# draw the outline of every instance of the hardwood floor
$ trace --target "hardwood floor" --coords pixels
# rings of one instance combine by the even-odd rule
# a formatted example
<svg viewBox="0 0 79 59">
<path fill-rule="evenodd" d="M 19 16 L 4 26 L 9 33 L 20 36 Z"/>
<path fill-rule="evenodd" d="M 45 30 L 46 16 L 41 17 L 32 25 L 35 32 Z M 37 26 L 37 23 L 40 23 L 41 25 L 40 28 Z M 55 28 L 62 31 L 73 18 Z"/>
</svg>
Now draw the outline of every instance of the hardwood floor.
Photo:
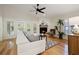
<svg viewBox="0 0 79 59">
<path fill-rule="evenodd" d="M 50 40 L 58 42 L 59 43 L 54 46 L 48 49 L 44 52 L 40 55 L 67 55 L 68 53 L 68 46 L 67 48 L 68 44 L 67 46 L 67 40 L 58 39 L 50 36 L 46 36 L 48 37 L 48 40 Z M 9 49 L 7 48 L 6 47 L 8 41 L 2 41 L 4 42 L 0 42 L 0 55 L 16 55 L 16 48 Z"/>
<path fill-rule="evenodd" d="M 67 40 L 63 39 L 58 39 L 53 37 L 49 37 L 48 35 L 48 39 L 53 41 L 60 42 L 58 44 L 48 49 L 44 52 L 40 55 L 68 55 L 68 49 Z"/>
<path fill-rule="evenodd" d="M 1 43 L 0 41 L 0 55 L 16 55 L 16 39 L 14 38 L 11 40 L 7 39 L 2 41 Z M 15 47 L 9 48 L 9 41 L 13 42 L 14 46 Z"/>
</svg>

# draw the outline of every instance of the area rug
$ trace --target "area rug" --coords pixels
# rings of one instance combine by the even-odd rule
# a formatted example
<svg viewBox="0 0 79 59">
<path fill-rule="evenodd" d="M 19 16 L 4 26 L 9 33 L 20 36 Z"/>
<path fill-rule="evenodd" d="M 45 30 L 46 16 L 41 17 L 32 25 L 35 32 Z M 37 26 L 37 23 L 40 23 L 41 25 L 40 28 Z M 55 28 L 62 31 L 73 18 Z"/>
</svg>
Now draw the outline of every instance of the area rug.
<svg viewBox="0 0 79 59">
<path fill-rule="evenodd" d="M 47 40 L 46 46 L 46 50 L 47 49 L 54 46 L 59 44 L 59 42 L 50 40 Z"/>
</svg>

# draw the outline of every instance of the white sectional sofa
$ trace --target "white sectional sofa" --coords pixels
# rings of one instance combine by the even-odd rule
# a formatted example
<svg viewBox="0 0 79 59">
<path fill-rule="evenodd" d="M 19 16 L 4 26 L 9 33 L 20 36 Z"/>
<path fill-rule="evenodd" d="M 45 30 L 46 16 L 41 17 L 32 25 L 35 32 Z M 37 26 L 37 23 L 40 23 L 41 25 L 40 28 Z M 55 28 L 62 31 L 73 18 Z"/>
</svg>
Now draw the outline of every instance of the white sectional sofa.
<svg viewBox="0 0 79 59">
<path fill-rule="evenodd" d="M 26 38 L 22 31 L 18 30 L 17 33 L 17 37 L 16 41 L 17 47 L 17 54 L 20 55 L 35 55 L 43 52 L 44 51 L 45 51 L 46 44 L 46 40 L 45 39 L 41 40 L 37 40 L 37 41 L 30 42 L 27 37 Z"/>
</svg>

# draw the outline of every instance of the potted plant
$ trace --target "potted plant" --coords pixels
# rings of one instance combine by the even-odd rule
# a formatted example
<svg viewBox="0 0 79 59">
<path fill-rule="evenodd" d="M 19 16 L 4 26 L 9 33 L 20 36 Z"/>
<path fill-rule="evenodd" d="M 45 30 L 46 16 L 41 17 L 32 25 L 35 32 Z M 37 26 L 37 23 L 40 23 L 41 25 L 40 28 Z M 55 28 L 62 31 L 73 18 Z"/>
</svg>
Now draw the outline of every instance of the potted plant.
<svg viewBox="0 0 79 59">
<path fill-rule="evenodd" d="M 63 33 L 62 28 L 64 24 L 62 19 L 59 19 L 58 23 L 57 21 L 57 26 L 55 26 L 56 30 L 57 30 L 59 35 L 59 39 L 63 39 L 64 31 Z"/>
</svg>

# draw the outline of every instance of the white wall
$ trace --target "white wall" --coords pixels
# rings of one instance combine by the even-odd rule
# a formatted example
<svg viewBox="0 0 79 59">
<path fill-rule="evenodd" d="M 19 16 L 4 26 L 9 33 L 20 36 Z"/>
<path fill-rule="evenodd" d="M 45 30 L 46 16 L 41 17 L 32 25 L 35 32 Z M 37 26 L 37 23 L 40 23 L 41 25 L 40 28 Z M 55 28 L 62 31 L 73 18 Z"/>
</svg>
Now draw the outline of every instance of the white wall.
<svg viewBox="0 0 79 59">
<path fill-rule="evenodd" d="M 9 21 L 13 21 L 14 23 L 14 28 L 15 34 L 16 36 L 17 26 L 17 22 L 19 21 L 23 21 L 25 25 L 26 24 L 30 24 L 32 28 L 31 29 L 31 33 L 33 33 L 33 24 L 36 24 L 37 28 L 37 33 L 39 33 L 39 24 L 41 23 L 42 19 L 45 20 L 46 23 L 48 23 L 48 31 L 52 28 L 54 28 L 55 22 L 57 20 L 51 20 L 43 17 L 43 18 L 36 17 L 32 17 L 30 14 L 26 13 L 23 12 L 16 9 L 17 8 L 12 8 L 11 6 L 7 7 L 9 6 L 4 6 L 3 9 L 3 19 L 2 17 L 3 21 L 3 39 L 6 39 L 10 36 L 8 36 L 7 27 L 7 22 Z"/>
</svg>

